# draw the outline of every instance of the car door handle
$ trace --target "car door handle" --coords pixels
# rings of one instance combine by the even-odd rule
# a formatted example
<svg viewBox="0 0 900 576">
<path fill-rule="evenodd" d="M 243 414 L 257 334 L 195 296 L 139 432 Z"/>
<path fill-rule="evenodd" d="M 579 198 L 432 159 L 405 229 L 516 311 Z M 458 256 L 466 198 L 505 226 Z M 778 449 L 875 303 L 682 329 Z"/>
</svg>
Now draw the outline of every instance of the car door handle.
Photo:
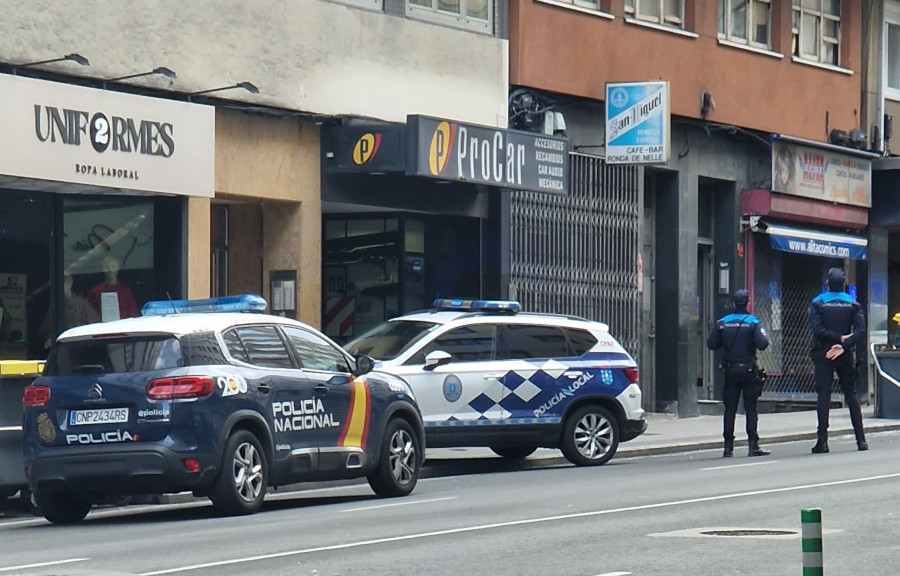
<svg viewBox="0 0 900 576">
<path fill-rule="evenodd" d="M 486 380 L 498 380 L 505 376 L 505 373 L 494 373 L 492 374 L 487 374 L 482 377 Z"/>
<path fill-rule="evenodd" d="M 319 383 L 315 386 L 315 392 L 320 393 L 325 394 L 328 390 L 328 386 L 324 383 Z"/>
<path fill-rule="evenodd" d="M 261 392 L 265 394 L 267 394 L 271 392 L 271 386 L 270 386 L 266 384 L 261 384 L 257 386 L 257 389 Z"/>
<path fill-rule="evenodd" d="M 571 379 L 576 379 L 582 376 L 583 376 L 583 372 L 579 371 L 568 371 L 564 373 L 564 376 Z"/>
</svg>

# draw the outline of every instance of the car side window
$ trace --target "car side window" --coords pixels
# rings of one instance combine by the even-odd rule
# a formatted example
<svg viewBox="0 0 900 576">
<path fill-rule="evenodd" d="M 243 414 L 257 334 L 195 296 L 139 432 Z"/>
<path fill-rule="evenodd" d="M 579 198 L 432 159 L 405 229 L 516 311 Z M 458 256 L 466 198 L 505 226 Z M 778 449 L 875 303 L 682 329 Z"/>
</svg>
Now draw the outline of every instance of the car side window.
<svg viewBox="0 0 900 576">
<path fill-rule="evenodd" d="M 350 373 L 350 369 L 346 356 L 324 339 L 306 330 L 288 326 L 282 326 L 301 363 L 301 367 L 308 370 Z"/>
<path fill-rule="evenodd" d="M 223 340 L 230 355 L 235 359 L 243 362 L 250 363 L 250 359 L 236 331 L 237 330 L 229 330 L 222 334 Z"/>
<path fill-rule="evenodd" d="M 406 364 L 424 364 L 426 356 L 433 351 L 439 350 L 449 353 L 453 362 L 489 361 L 497 358 L 497 326 L 488 324 L 474 324 L 457 328 L 449 331 L 428 343 L 414 356 Z"/>
<path fill-rule="evenodd" d="M 551 326 L 516 324 L 505 324 L 502 331 L 502 349 L 503 359 L 526 359 L 563 358 L 569 356 L 567 338 L 560 328 Z"/>
<path fill-rule="evenodd" d="M 233 329 L 245 350 L 251 364 L 258 366 L 272 368 L 294 368 L 293 362 L 283 341 L 274 326 L 244 326 Z"/>
<path fill-rule="evenodd" d="M 568 328 L 563 328 L 564 331 L 568 337 L 570 356 L 575 357 L 579 357 L 583 355 L 596 345 L 597 340 L 589 331 L 580 329 Z"/>
</svg>

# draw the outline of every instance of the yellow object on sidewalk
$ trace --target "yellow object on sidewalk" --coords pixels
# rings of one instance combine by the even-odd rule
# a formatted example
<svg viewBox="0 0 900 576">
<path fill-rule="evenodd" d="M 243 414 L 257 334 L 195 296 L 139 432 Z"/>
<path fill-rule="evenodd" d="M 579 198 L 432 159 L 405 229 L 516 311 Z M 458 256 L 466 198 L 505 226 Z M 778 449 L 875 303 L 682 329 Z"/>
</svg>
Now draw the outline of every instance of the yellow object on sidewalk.
<svg viewBox="0 0 900 576">
<path fill-rule="evenodd" d="M 23 376 L 39 376 L 44 368 L 45 360 L 0 360 L 0 377 Z"/>
</svg>

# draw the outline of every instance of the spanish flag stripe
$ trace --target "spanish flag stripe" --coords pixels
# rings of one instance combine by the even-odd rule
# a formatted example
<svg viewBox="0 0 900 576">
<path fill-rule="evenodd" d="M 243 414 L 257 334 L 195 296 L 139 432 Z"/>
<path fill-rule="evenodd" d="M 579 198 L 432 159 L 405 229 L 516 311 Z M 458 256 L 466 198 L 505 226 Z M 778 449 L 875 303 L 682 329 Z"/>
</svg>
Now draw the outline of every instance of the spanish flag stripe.
<svg viewBox="0 0 900 576">
<path fill-rule="evenodd" d="M 357 378 L 351 384 L 351 398 L 345 427 L 339 440 L 339 445 L 358 447 L 364 449 L 367 436 L 369 421 L 370 392 L 366 382 L 363 378 Z"/>
</svg>

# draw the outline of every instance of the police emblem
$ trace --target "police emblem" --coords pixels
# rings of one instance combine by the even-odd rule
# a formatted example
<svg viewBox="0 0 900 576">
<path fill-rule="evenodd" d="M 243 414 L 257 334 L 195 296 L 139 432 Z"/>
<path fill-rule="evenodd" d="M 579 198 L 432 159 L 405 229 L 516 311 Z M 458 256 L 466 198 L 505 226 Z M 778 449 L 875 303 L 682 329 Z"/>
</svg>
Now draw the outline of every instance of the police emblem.
<svg viewBox="0 0 900 576">
<path fill-rule="evenodd" d="M 614 380 L 613 376 L 613 372 L 610 370 L 601 370 L 600 373 L 602 383 L 608 386 L 612 385 Z"/>
<path fill-rule="evenodd" d="M 443 392 L 445 399 L 449 402 L 455 402 L 460 399 L 462 391 L 462 384 L 460 378 L 453 374 L 451 374 L 446 376 L 443 382 Z"/>
<path fill-rule="evenodd" d="M 51 444 L 56 438 L 57 433 L 54 425 L 47 413 L 42 413 L 37 416 L 38 430 L 39 436 L 42 442 L 46 444 Z"/>
</svg>

